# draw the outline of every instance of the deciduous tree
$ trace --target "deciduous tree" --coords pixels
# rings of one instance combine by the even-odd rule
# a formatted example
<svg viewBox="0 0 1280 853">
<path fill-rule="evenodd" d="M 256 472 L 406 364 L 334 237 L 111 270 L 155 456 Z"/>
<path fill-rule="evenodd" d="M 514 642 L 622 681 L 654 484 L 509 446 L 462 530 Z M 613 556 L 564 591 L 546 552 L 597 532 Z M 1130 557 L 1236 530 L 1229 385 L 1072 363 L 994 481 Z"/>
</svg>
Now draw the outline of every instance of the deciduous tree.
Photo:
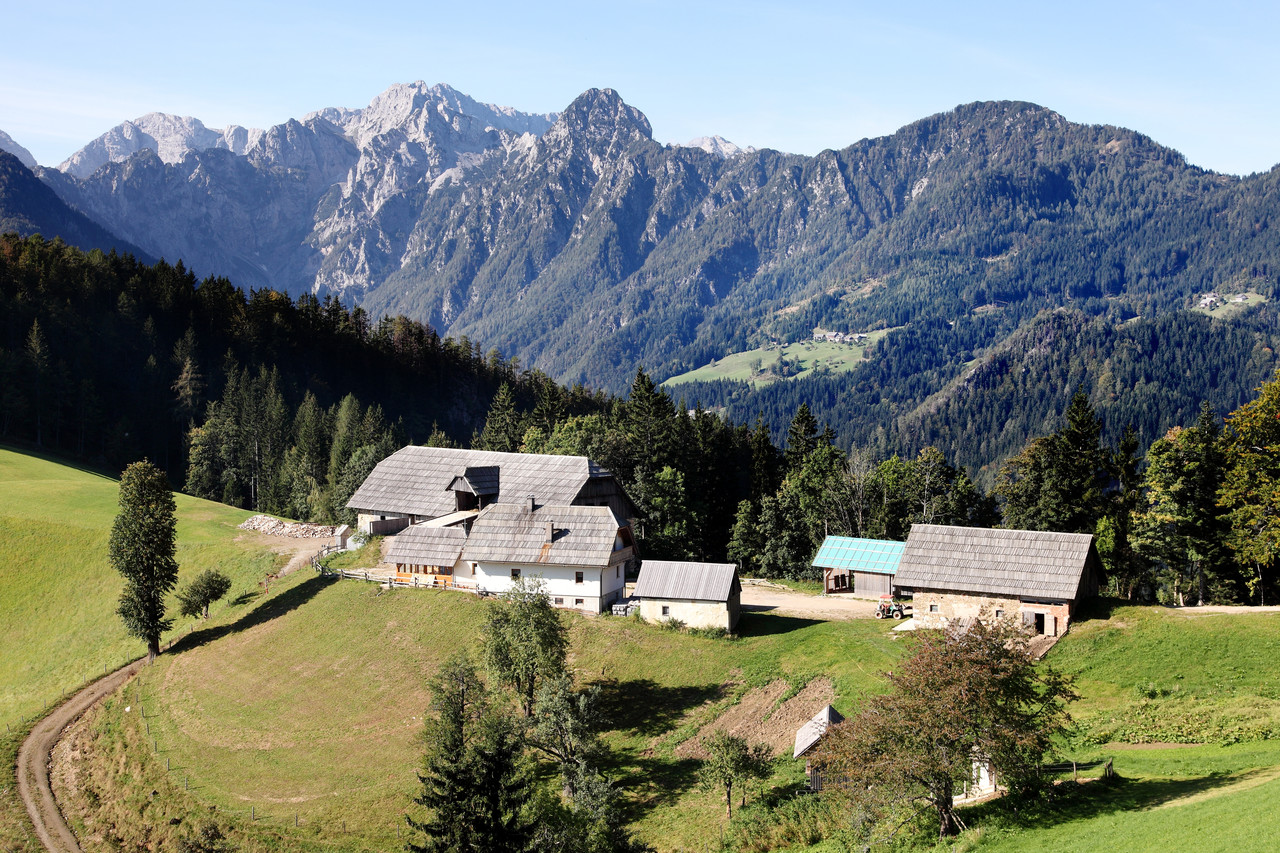
<svg viewBox="0 0 1280 853">
<path fill-rule="evenodd" d="M 545 584 L 539 579 L 520 578 L 487 609 L 483 630 L 485 665 L 497 683 L 511 688 L 519 698 L 525 717 L 533 716 L 538 686 L 545 680 L 555 678 L 564 672 L 568 643 L 566 629 L 545 591 Z"/>
<path fill-rule="evenodd" d="M 210 605 L 219 600 L 228 592 L 231 586 L 231 581 L 229 577 L 217 570 L 208 569 L 203 571 L 185 588 L 178 593 L 179 613 L 184 616 L 208 618 Z"/>
<path fill-rule="evenodd" d="M 767 779 L 771 771 L 771 752 L 766 744 L 749 745 L 745 739 L 718 729 L 702 743 L 707 755 L 698 769 L 698 781 L 704 788 L 724 792 L 728 817 L 732 819 L 733 786 L 754 779 Z"/>
<path fill-rule="evenodd" d="M 961 827 L 954 811 L 954 795 L 973 774 L 975 761 L 989 761 L 1000 784 L 1015 792 L 1032 792 L 1040 782 L 1039 768 L 1053 738 L 1069 720 L 1065 706 L 1074 696 L 1068 679 L 1049 669 L 1036 669 L 1027 650 L 1027 635 L 1004 621 L 975 621 L 968 630 L 920 631 L 913 636 L 914 649 L 896 671 L 888 674 L 889 693 L 870 699 L 857 715 L 829 729 L 813 760 L 827 785 L 843 792 L 853 807 L 883 831 L 885 819 L 933 811 L 942 837 L 956 834 Z"/>
</svg>

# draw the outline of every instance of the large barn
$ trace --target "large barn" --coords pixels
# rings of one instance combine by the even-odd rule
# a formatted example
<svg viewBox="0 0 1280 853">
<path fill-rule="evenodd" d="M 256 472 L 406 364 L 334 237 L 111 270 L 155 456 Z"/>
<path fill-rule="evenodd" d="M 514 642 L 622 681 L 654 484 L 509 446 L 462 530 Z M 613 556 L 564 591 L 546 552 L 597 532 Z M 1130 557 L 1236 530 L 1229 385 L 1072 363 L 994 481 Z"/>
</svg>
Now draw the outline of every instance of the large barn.
<svg viewBox="0 0 1280 853">
<path fill-rule="evenodd" d="M 368 534 L 391 534 L 420 522 L 456 515 L 459 522 L 492 504 L 524 504 L 531 495 L 539 506 L 607 506 L 624 522 L 637 516 L 636 509 L 612 473 L 584 457 L 512 453 L 414 446 L 407 446 L 381 461 L 345 505 L 357 512 L 359 531 Z"/>
<path fill-rule="evenodd" d="M 912 528 L 899 563 L 895 584 L 903 592 L 912 596 L 914 616 L 924 627 L 941 627 L 949 622 L 983 616 L 1014 619 L 1046 637 L 1063 635 L 1082 600 L 1097 594 L 1101 566 L 1092 535 L 1018 530 L 984 529 L 916 523 Z"/>
<path fill-rule="evenodd" d="M 902 542 L 835 536 L 827 536 L 812 562 L 812 566 L 823 570 L 824 593 L 846 593 L 854 596 L 874 599 L 893 593 L 894 579 L 904 547 Z"/>
</svg>

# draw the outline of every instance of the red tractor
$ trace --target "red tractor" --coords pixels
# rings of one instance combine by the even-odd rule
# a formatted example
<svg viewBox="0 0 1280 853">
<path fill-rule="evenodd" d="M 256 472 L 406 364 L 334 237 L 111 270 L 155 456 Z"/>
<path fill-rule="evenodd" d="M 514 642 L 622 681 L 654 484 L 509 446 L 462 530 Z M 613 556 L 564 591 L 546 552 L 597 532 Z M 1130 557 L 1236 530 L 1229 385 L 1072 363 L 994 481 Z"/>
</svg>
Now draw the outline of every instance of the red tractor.
<svg viewBox="0 0 1280 853">
<path fill-rule="evenodd" d="M 902 619 L 905 615 L 904 605 L 899 602 L 895 602 L 891 595 L 882 595 L 879 600 L 875 614 L 875 618 L 882 619 L 891 617 L 894 619 Z"/>
</svg>

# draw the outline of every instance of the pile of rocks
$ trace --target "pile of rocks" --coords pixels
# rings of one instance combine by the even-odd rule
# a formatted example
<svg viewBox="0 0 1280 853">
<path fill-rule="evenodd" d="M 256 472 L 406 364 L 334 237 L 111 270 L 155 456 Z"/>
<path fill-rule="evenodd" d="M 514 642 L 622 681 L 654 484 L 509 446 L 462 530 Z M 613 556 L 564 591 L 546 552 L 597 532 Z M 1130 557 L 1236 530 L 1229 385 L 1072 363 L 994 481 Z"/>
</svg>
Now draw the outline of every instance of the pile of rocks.
<svg viewBox="0 0 1280 853">
<path fill-rule="evenodd" d="M 288 522 L 266 515 L 259 514 L 249 518 L 238 527 L 241 529 L 252 530 L 267 534 L 303 539 L 315 539 L 332 537 L 336 530 L 336 526 L 293 522 Z"/>
</svg>

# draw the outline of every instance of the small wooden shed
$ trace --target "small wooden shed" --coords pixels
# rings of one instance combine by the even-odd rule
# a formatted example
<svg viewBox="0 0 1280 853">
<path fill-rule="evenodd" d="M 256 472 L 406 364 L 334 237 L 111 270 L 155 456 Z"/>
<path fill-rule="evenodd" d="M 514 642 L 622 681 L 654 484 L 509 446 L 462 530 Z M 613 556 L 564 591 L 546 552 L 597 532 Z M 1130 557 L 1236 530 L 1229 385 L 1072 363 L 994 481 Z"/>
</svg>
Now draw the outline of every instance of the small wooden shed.
<svg viewBox="0 0 1280 853">
<path fill-rule="evenodd" d="M 810 565 L 823 570 L 824 592 L 848 594 L 857 597 L 876 599 L 893 593 L 894 579 L 905 545 L 901 542 L 828 535 Z"/>
<path fill-rule="evenodd" d="M 390 540 L 386 553 L 385 560 L 396 565 L 397 574 L 405 580 L 415 575 L 425 575 L 421 580 L 428 585 L 452 586 L 454 572 L 468 537 L 464 529 L 456 527 L 434 527 L 420 524 L 409 527 Z"/>
<path fill-rule="evenodd" d="M 796 732 L 793 758 L 800 758 L 810 752 L 820 741 L 830 726 L 842 722 L 845 718 L 829 704 L 803 725 Z M 812 768 L 811 762 L 807 758 L 805 769 L 809 790 L 813 792 L 820 791 L 822 786 L 821 775 Z"/>
<path fill-rule="evenodd" d="M 692 628 L 721 628 L 733 631 L 739 619 L 741 590 L 736 564 L 718 564 L 672 561 L 643 560 L 633 596 L 640 601 L 640 615 L 648 621 L 678 620 Z"/>
</svg>

